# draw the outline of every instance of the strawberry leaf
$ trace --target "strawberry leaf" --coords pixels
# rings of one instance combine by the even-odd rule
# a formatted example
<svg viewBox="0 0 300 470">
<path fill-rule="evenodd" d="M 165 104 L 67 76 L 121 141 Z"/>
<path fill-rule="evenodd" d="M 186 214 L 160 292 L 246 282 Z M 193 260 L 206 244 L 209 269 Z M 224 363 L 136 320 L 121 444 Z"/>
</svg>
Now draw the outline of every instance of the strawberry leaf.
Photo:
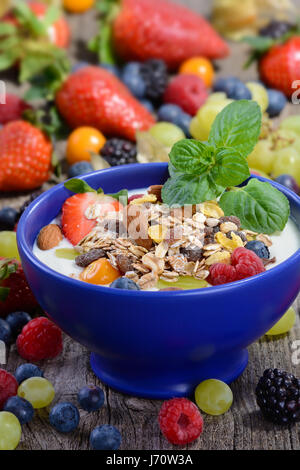
<svg viewBox="0 0 300 470">
<path fill-rule="evenodd" d="M 74 178 L 64 183 L 64 186 L 69 190 L 75 193 L 98 192 L 96 190 L 92 188 L 83 180 L 77 179 L 78 178 Z"/>
<path fill-rule="evenodd" d="M 125 207 L 127 205 L 128 201 L 128 191 L 125 189 L 123 189 L 116 193 L 111 194 L 107 194 L 107 196 L 109 196 L 117 200 L 122 203 Z"/>
<path fill-rule="evenodd" d="M 17 27 L 12 24 L 4 22 L 0 22 L 0 36 L 7 36 L 16 34 L 17 30 Z"/>
<path fill-rule="evenodd" d="M 47 36 L 47 29 L 44 25 L 42 21 L 40 21 L 34 13 L 25 2 L 17 2 L 13 10 L 14 14 L 18 20 L 20 24 L 30 30 L 34 35 L 39 36 Z"/>
<path fill-rule="evenodd" d="M 43 19 L 41 20 L 45 28 L 48 28 L 60 18 L 61 14 L 61 12 L 59 8 L 54 5 L 53 5 L 48 8 L 46 13 Z"/>
</svg>

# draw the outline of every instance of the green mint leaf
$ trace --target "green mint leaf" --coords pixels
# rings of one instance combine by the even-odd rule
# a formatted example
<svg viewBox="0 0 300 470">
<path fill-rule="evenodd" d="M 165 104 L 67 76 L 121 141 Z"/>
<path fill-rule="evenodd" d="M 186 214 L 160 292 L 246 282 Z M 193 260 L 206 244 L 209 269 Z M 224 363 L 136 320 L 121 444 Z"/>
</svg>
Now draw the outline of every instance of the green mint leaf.
<svg viewBox="0 0 300 470">
<path fill-rule="evenodd" d="M 217 116 L 212 126 L 208 142 L 218 148 L 232 148 L 246 158 L 250 154 L 257 142 L 260 134 L 261 128 L 262 114 L 259 106 L 255 101 L 241 100 L 232 103 L 225 107 Z"/>
<path fill-rule="evenodd" d="M 188 174 L 201 174 L 208 170 L 209 166 L 214 163 L 214 151 L 211 147 L 206 144 L 196 140 L 190 139 L 183 139 L 175 144 L 172 148 L 169 156 L 171 163 L 175 169 L 183 173 Z"/>
<path fill-rule="evenodd" d="M 216 164 L 212 171 L 212 175 L 216 182 L 216 183 L 226 187 L 239 185 L 249 177 L 250 173 L 247 161 L 241 154 L 232 149 L 221 149 L 217 150 L 216 157 Z"/>
<path fill-rule="evenodd" d="M 4 302 L 7 298 L 9 294 L 10 289 L 5 287 L 1 287 L 0 285 L 0 301 Z"/>
<path fill-rule="evenodd" d="M 171 162 L 169 162 L 168 169 L 170 177 L 173 177 L 178 176 L 184 174 L 184 173 L 178 170 L 173 166 Z"/>
<path fill-rule="evenodd" d="M 290 211 L 288 199 L 279 191 L 270 184 L 258 180 L 253 177 L 245 187 L 224 193 L 221 198 L 219 203 L 226 216 L 234 215 L 240 218 L 242 227 L 246 229 L 261 233 L 271 234 L 277 231 L 282 231 L 287 223 Z"/>
<path fill-rule="evenodd" d="M 123 189 L 116 193 L 106 195 L 110 196 L 115 199 L 122 203 L 123 205 L 127 205 L 128 201 L 128 191 L 125 189 Z"/>
<path fill-rule="evenodd" d="M 79 179 L 73 178 L 65 183 L 64 186 L 69 190 L 75 193 L 98 192 L 92 188 L 84 181 Z"/>
<path fill-rule="evenodd" d="M 200 176 L 194 175 L 179 175 L 168 179 L 162 189 L 162 196 L 163 202 L 171 207 L 177 205 L 181 206 L 185 205 L 196 204 L 209 200 L 212 200 L 218 197 L 224 191 L 224 187 L 217 185 L 213 178 L 210 174 L 204 174 Z"/>
</svg>

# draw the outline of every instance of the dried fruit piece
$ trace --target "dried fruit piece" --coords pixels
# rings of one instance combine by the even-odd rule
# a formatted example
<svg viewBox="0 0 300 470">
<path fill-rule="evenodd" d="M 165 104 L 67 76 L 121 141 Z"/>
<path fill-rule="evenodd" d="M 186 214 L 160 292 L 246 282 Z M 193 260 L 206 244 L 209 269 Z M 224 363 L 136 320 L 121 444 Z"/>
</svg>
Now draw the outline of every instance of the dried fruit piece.
<svg viewBox="0 0 300 470">
<path fill-rule="evenodd" d="M 168 228 L 163 225 L 154 225 L 150 227 L 149 226 L 148 233 L 149 237 L 157 243 L 159 244 L 160 243 L 165 239 L 168 231 Z"/>
<path fill-rule="evenodd" d="M 104 250 L 100 249 L 94 249 L 84 254 L 77 256 L 75 260 L 75 263 L 79 266 L 84 268 L 88 266 L 93 262 L 101 258 L 105 258 L 106 254 Z"/>
<path fill-rule="evenodd" d="M 200 209 L 203 214 L 207 217 L 212 218 L 219 219 L 224 216 L 224 214 L 223 210 L 219 207 L 217 203 L 213 201 L 208 201 L 201 204 L 200 205 Z"/>
<path fill-rule="evenodd" d="M 50 224 L 42 228 L 38 236 L 37 242 L 38 246 L 40 249 L 45 251 L 53 248 L 57 246 L 63 238 L 62 232 L 59 226 L 55 224 Z"/>
<path fill-rule="evenodd" d="M 153 203 L 154 203 L 158 200 L 157 199 L 156 195 L 152 194 L 145 194 L 143 197 L 134 199 L 130 202 L 130 205 L 140 205 L 148 202 Z"/>
<path fill-rule="evenodd" d="M 230 264 L 231 257 L 230 252 L 226 251 L 221 251 L 223 252 L 218 252 L 213 254 L 206 259 L 206 265 L 210 266 L 214 264 L 219 263 Z"/>
<path fill-rule="evenodd" d="M 215 234 L 215 237 L 218 243 L 219 243 L 225 248 L 231 252 L 235 250 L 236 248 L 245 246 L 241 238 L 233 232 L 231 234 L 231 239 L 228 238 L 224 233 L 220 232 L 219 232 Z"/>
<path fill-rule="evenodd" d="M 126 274 L 128 272 L 133 271 L 132 260 L 127 256 L 122 254 L 118 254 L 116 257 L 116 263 L 118 268 L 122 274 Z"/>
</svg>

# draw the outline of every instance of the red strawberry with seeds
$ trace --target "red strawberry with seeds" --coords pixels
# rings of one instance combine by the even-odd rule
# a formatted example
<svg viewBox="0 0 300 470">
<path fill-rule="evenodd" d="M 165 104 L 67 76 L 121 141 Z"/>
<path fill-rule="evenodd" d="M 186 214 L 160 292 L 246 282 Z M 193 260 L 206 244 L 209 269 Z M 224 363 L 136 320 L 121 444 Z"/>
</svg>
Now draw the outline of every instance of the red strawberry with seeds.
<svg viewBox="0 0 300 470">
<path fill-rule="evenodd" d="M 87 218 L 85 214 L 88 207 L 97 203 L 101 205 L 101 215 L 107 212 L 120 211 L 123 207 L 116 199 L 93 192 L 87 192 L 85 193 L 76 194 L 66 200 L 62 209 L 62 229 L 65 236 L 73 245 L 77 245 L 96 225 L 96 221 Z"/>
<path fill-rule="evenodd" d="M 49 179 L 52 154 L 52 145 L 48 138 L 37 128 L 25 121 L 19 120 L 6 124 L 0 131 L 0 191 L 18 191 L 31 190 L 40 186 Z"/>
<path fill-rule="evenodd" d="M 115 2 L 109 2 L 116 13 L 112 16 L 112 10 L 108 11 L 107 18 L 111 23 L 114 49 L 124 61 L 143 61 L 155 58 L 164 60 L 170 69 L 175 69 L 186 59 L 196 56 L 205 56 L 212 59 L 222 58 L 228 55 L 229 51 L 228 46 L 208 22 L 200 15 L 183 6 L 167 0 L 121 0 L 118 11 Z M 97 49 L 100 41 L 95 41 L 96 46 L 93 50 Z M 106 61 L 103 55 L 102 62 Z"/>
<path fill-rule="evenodd" d="M 32 312 L 39 306 L 28 284 L 20 262 L 16 260 L 11 260 L 3 258 L 0 258 L 0 317 L 4 317 L 13 312 L 20 311 Z"/>
<path fill-rule="evenodd" d="M 0 124 L 4 125 L 5 124 L 11 121 L 17 120 L 21 119 L 24 111 L 31 108 L 31 106 L 23 100 L 17 96 L 12 94 L 6 94 L 5 100 L 5 104 L 0 104 Z"/>
<path fill-rule="evenodd" d="M 92 66 L 88 66 L 71 75 L 64 83 L 56 95 L 56 103 L 59 110 L 70 126 L 74 128 L 82 126 L 91 126 L 97 128 L 106 135 L 117 135 L 131 140 L 135 140 L 136 131 L 148 130 L 155 122 L 153 116 L 132 96 L 127 88 L 115 77 L 109 72 L 99 67 Z"/>
<path fill-rule="evenodd" d="M 273 46 L 261 59 L 259 65 L 259 69 L 261 78 L 269 87 L 278 89 L 284 93 L 289 97 L 295 92 L 295 88 L 293 88 L 293 82 L 294 82 L 300 79 L 300 36 L 293 37 L 283 44 Z"/>
</svg>

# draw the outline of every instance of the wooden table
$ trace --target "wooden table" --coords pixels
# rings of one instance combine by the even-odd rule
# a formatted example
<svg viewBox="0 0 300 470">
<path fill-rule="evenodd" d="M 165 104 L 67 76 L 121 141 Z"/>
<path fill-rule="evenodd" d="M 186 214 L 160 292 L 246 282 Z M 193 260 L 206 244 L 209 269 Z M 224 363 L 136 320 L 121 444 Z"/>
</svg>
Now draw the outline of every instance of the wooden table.
<svg viewBox="0 0 300 470">
<path fill-rule="evenodd" d="M 92 372 L 89 363 L 89 354 L 87 350 L 69 338 L 65 337 L 63 355 L 42 365 L 45 375 L 54 385 L 56 392 L 56 401 L 66 400 L 76 403 L 76 394 L 81 387 L 87 384 L 96 384 L 102 386 L 106 395 L 105 405 L 100 411 L 89 415 L 81 410 L 81 422 L 78 430 L 70 435 L 60 435 L 49 426 L 47 409 L 37 412 L 33 421 L 28 425 L 24 426 L 22 439 L 19 449 L 48 449 L 84 450 L 89 448 L 89 433 L 95 426 L 108 423 L 117 427 L 122 435 L 122 450 L 171 450 L 175 448 L 166 441 L 160 433 L 156 417 L 162 402 L 139 399 L 117 393 L 98 381 Z M 249 364 L 243 375 L 232 386 L 234 401 L 231 410 L 221 417 L 205 416 L 205 431 L 195 443 L 186 447 L 187 450 L 214 449 L 223 450 L 240 449 L 244 450 L 263 449 L 267 450 L 278 449 L 283 450 L 300 449 L 300 439 L 299 424 L 293 427 L 281 428 L 264 421 L 255 402 L 255 386 L 264 369 L 271 367 L 283 368 L 300 376 L 300 354 L 298 354 L 299 364 L 292 364 L 293 342 L 300 339 L 300 318 L 290 334 L 272 339 L 264 337 L 249 348 Z M 96 28 L 94 12 L 78 16 L 69 16 L 74 40 L 71 47 L 70 53 L 73 60 L 87 60 L 84 44 L 86 40 L 94 35 Z M 247 47 L 233 44 L 231 57 L 219 63 L 220 69 L 218 73 L 224 75 L 235 74 L 246 80 L 257 78 L 255 67 L 246 72 L 242 68 L 246 55 Z M 184 3 L 205 14 L 209 13 L 212 2 L 203 0 L 180 0 Z M 13 372 L 22 361 L 13 346 L 8 354 L 7 370 Z M 0 206 L 9 205 L 19 207 L 27 197 L 24 195 L 16 197 L 0 197 Z M 9 91 L 23 92 L 16 84 L 13 74 L 1 74 L 0 78 L 7 81 Z M 298 114 L 300 109 L 295 105 L 290 105 L 283 114 Z M 300 296 L 294 306 L 300 311 Z M 63 157 L 64 149 L 63 143 L 58 150 Z"/>
</svg>

